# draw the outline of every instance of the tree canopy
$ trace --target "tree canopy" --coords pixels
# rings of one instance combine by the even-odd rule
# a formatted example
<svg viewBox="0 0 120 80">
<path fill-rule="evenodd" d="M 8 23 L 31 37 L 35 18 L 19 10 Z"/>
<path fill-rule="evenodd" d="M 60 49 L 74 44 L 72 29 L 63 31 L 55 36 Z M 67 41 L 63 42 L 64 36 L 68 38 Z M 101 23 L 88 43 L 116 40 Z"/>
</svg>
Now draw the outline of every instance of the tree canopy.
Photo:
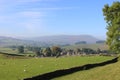
<svg viewBox="0 0 120 80">
<path fill-rule="evenodd" d="M 20 53 L 24 53 L 24 46 L 18 46 L 18 52 Z"/>
<path fill-rule="evenodd" d="M 54 56 L 58 56 L 62 50 L 61 49 L 61 48 L 57 46 L 53 46 L 51 49 Z"/>
<path fill-rule="evenodd" d="M 108 30 L 106 34 L 107 34 L 107 41 L 106 42 L 109 47 L 109 49 L 115 52 L 116 53 L 120 53 L 120 2 L 118 1 L 115 2 L 114 1 L 112 5 L 110 5 L 106 4 L 103 9 L 103 14 L 105 17 L 105 18 L 107 25 L 107 30 Z"/>
</svg>

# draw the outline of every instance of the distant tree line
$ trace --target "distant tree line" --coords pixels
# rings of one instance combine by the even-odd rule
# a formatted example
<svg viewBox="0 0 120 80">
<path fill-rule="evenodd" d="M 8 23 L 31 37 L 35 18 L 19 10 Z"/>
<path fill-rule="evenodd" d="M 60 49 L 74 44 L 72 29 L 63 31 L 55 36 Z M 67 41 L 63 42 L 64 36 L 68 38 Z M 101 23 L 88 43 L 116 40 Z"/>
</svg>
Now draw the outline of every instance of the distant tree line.
<svg viewBox="0 0 120 80">
<path fill-rule="evenodd" d="M 87 42 L 85 41 L 79 41 L 75 43 L 75 45 L 82 44 L 87 44 Z M 100 40 L 96 41 L 97 45 L 99 43 L 105 43 L 105 40 Z"/>
<path fill-rule="evenodd" d="M 97 50 L 94 50 L 90 48 L 83 48 L 79 49 L 81 48 L 72 49 L 68 49 L 62 48 L 58 46 L 46 47 L 47 48 L 36 47 L 28 46 L 26 47 L 22 46 L 18 46 L 18 52 L 20 53 L 24 53 L 25 49 L 29 51 L 32 51 L 35 55 L 37 57 L 56 57 L 63 56 L 68 55 L 66 56 L 77 55 L 84 55 L 95 54 L 108 53 L 110 52 L 106 50 L 102 50 L 98 48 Z"/>
<path fill-rule="evenodd" d="M 76 45 L 79 44 L 87 44 L 87 42 L 85 41 L 80 41 L 75 43 Z"/>
<path fill-rule="evenodd" d="M 24 53 L 24 46 L 18 46 L 18 52 L 20 53 Z"/>
<path fill-rule="evenodd" d="M 105 43 L 105 41 L 103 40 L 98 40 L 100 41 L 96 41 L 96 43 Z"/>
</svg>

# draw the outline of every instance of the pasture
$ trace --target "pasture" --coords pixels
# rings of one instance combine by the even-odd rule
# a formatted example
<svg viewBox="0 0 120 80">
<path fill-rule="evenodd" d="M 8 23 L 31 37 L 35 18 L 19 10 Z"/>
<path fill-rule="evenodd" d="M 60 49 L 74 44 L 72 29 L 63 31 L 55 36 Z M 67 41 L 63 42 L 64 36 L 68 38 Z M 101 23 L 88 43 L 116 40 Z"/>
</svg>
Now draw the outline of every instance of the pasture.
<svg viewBox="0 0 120 80">
<path fill-rule="evenodd" d="M 9 53 L 14 54 L 18 53 L 17 50 L 13 50 L 10 48 L 0 47 L 0 52 Z"/>
<path fill-rule="evenodd" d="M 106 44 L 102 43 L 103 44 L 82 44 L 74 45 L 66 46 L 63 48 L 70 49 L 83 48 L 90 48 L 94 50 L 97 50 L 98 48 L 102 50 L 108 50 L 108 46 Z"/>
<path fill-rule="evenodd" d="M 76 56 L 63 57 L 57 58 L 18 58 L 20 59 L 16 58 L 7 58 L 3 56 L 5 55 L 1 54 L 0 55 L 0 80 L 22 80 L 22 79 L 38 75 L 53 71 L 60 69 L 65 69 L 73 67 L 82 65 L 92 63 L 97 63 L 112 59 L 113 57 L 97 56 L 91 56 L 87 57 L 86 55 L 86 57 Z M 72 79 L 70 80 L 74 80 L 76 79 Z M 64 80 L 66 80 L 65 78 Z"/>
<path fill-rule="evenodd" d="M 68 75 L 53 79 L 54 80 L 120 80 L 120 75 L 119 77 L 120 73 L 120 61 L 117 62 L 112 64 L 110 64 L 102 67 L 98 67 L 88 70 L 78 72 Z"/>
</svg>

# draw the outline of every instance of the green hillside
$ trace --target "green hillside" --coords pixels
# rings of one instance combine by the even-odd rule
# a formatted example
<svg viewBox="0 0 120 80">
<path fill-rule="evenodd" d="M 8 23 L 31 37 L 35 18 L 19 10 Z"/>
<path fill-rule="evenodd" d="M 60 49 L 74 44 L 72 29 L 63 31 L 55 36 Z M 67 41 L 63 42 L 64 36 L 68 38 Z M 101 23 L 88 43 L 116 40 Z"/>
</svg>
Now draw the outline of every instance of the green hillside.
<svg viewBox="0 0 120 80">
<path fill-rule="evenodd" d="M 0 80 L 22 80 L 22 79 L 38 75 L 49 72 L 61 69 L 67 69 L 73 67 L 87 64 L 92 63 L 97 63 L 112 59 L 113 57 L 96 56 L 89 57 L 85 57 L 75 56 L 69 57 L 53 58 L 25 58 L 27 59 L 23 58 L 5 58 L 4 55 L 1 54 L 0 57 Z"/>
<path fill-rule="evenodd" d="M 72 45 L 63 47 L 69 49 L 84 48 L 88 48 L 95 49 L 95 50 L 99 48 L 102 50 L 107 50 L 108 48 L 106 44 L 80 44 L 76 45 Z"/>
<path fill-rule="evenodd" d="M 99 67 L 88 70 L 78 72 L 68 75 L 54 79 L 52 80 L 120 80 L 120 61 L 116 62 L 118 63 L 111 64 L 101 67 Z"/>
</svg>

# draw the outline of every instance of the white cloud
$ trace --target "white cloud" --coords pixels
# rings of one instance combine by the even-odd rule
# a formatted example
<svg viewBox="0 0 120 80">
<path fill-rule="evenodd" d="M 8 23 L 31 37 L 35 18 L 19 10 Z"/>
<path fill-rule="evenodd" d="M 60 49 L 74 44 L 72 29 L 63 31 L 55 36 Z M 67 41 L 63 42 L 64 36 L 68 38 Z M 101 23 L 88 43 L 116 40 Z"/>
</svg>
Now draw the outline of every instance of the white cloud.
<svg viewBox="0 0 120 80">
<path fill-rule="evenodd" d="M 34 11 L 25 11 L 23 12 L 19 12 L 18 15 L 21 16 L 28 18 L 32 18 L 30 19 L 34 18 L 39 19 L 37 18 L 44 17 L 46 15 L 42 13 L 44 12 Z"/>
<path fill-rule="evenodd" d="M 44 27 L 43 17 L 42 19 L 43 16 L 41 12 L 37 12 L 28 11 L 24 12 L 20 12 L 8 15 L 2 16 L 0 16 L 0 23 L 4 25 L 8 25 L 13 26 L 17 28 L 18 26 L 18 29 L 23 29 L 27 31 L 25 32 L 34 33 L 39 29 L 42 30 L 43 28 L 41 27 Z"/>
<path fill-rule="evenodd" d="M 16 4 L 27 3 L 40 2 L 51 2 L 60 1 L 58 0 L 0 0 L 0 4 L 4 4 L 2 5 L 9 4 L 13 4 L 11 5 Z"/>
<path fill-rule="evenodd" d="M 57 7 L 59 8 L 55 7 L 57 8 L 49 8 L 47 9 L 54 10 L 67 10 L 78 9 L 80 7 Z"/>
<path fill-rule="evenodd" d="M 41 0 L 16 0 L 16 2 L 21 3 L 33 2 L 43 1 Z"/>
<path fill-rule="evenodd" d="M 24 20 L 20 22 L 20 25 L 24 28 L 29 32 L 33 33 L 39 29 L 43 29 L 42 28 L 44 24 L 43 22 L 43 18 L 45 15 L 41 12 L 39 12 L 35 11 L 37 12 L 33 11 L 23 11 L 25 12 L 20 12 L 15 15 L 19 18 L 24 18 L 23 19 Z M 21 19 L 21 20 L 22 20 L 22 19 Z"/>
<path fill-rule="evenodd" d="M 10 9 L 8 8 L 13 8 L 17 6 L 21 6 L 25 5 L 23 6 L 30 5 L 31 5 L 35 3 L 41 3 L 42 5 L 42 2 L 49 3 L 47 2 L 51 2 L 60 1 L 58 0 L 0 0 L 0 11 L 5 11 Z"/>
<path fill-rule="evenodd" d="M 53 10 L 64 10 L 75 9 L 79 7 L 56 7 L 49 5 L 51 6 L 35 6 L 35 3 L 33 6 L 33 3 L 40 2 L 42 5 L 42 2 L 45 2 L 46 4 L 46 1 L 48 5 L 49 3 L 47 2 L 53 1 L 60 1 L 58 0 L 0 0 L 0 23 L 5 24 L 4 26 L 6 26 L 10 27 L 11 26 L 13 26 L 19 29 L 24 30 L 22 29 L 26 30 L 26 33 L 33 33 L 33 34 L 38 32 L 41 31 L 41 32 L 43 31 L 45 27 L 44 18 L 45 17 L 49 16 L 54 15 Z M 53 14 L 50 13 L 52 12 Z M 8 25 L 11 25 L 9 26 Z"/>
<path fill-rule="evenodd" d="M 42 30 L 44 26 L 43 21 L 39 19 L 38 20 L 36 19 L 32 19 L 34 20 L 29 20 L 21 23 L 20 25 L 29 32 L 33 33 L 39 30 Z"/>
<path fill-rule="evenodd" d="M 16 0 L 16 2 L 28 3 L 29 2 L 47 2 L 56 1 L 60 1 L 58 0 Z"/>
</svg>

